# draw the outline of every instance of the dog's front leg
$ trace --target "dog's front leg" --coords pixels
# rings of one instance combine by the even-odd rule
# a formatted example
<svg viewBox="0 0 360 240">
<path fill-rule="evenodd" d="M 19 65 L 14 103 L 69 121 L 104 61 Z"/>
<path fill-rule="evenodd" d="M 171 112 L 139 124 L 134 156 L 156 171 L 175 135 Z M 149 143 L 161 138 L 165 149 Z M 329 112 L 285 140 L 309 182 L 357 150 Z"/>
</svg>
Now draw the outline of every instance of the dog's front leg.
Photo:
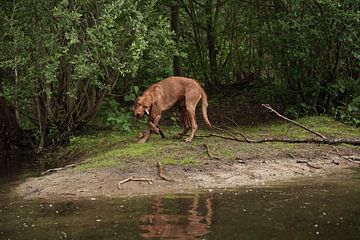
<svg viewBox="0 0 360 240">
<path fill-rule="evenodd" d="M 161 129 L 158 127 L 158 123 L 159 123 L 161 118 L 161 114 L 159 114 L 155 116 L 151 122 L 151 118 L 149 117 L 148 125 L 149 129 L 147 131 L 143 132 L 142 137 L 142 138 L 137 142 L 141 144 L 147 142 L 150 137 L 152 132 L 157 133 L 155 134 L 160 134 Z"/>
<path fill-rule="evenodd" d="M 156 125 L 154 125 L 153 121 L 152 123 L 149 117 L 148 125 L 149 129 L 143 132 L 141 132 L 141 137 L 140 135 L 141 139 L 137 142 L 141 144 L 142 144 L 146 142 L 150 137 L 152 132 L 158 133 L 157 132 L 158 130 L 156 129 Z"/>
</svg>

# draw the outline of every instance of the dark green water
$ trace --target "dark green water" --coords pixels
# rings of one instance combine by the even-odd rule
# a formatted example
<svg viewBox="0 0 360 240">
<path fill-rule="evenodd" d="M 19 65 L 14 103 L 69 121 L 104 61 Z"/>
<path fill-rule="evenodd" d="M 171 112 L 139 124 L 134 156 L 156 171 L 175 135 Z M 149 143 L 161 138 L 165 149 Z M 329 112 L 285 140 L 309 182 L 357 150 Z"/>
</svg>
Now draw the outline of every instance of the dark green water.
<svg viewBox="0 0 360 240">
<path fill-rule="evenodd" d="M 327 239 L 347 239 L 351 240 L 360 239 L 360 172 L 354 171 L 340 177 L 322 179 L 316 178 L 303 181 L 265 188 L 247 188 L 229 191 L 217 191 L 185 195 L 172 195 L 119 199 L 85 199 L 81 200 L 56 202 L 44 200 L 29 201 L 11 197 L 3 186 L 0 192 L 0 239 L 144 239 L 148 238 L 157 239 L 255 239 Z"/>
</svg>

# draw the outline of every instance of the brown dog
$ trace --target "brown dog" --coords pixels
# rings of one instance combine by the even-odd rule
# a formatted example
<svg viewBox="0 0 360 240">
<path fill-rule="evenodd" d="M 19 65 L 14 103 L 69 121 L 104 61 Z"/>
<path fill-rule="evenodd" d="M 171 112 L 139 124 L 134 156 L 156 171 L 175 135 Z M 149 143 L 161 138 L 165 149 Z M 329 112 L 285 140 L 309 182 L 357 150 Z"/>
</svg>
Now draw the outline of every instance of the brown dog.
<svg viewBox="0 0 360 240">
<path fill-rule="evenodd" d="M 191 142 L 198 128 L 195 116 L 195 110 L 198 102 L 202 98 L 202 115 L 205 122 L 210 128 L 211 126 L 207 114 L 207 108 L 208 104 L 207 100 L 207 96 L 204 90 L 196 80 L 184 77 L 177 77 L 173 76 L 165 79 L 157 83 L 152 85 L 144 92 L 142 96 L 138 97 L 135 103 L 134 113 L 137 118 L 142 118 L 145 114 L 149 116 L 149 130 L 143 133 L 139 143 L 145 143 L 150 137 L 152 132 L 159 134 L 161 130 L 158 126 L 162 112 L 167 110 L 174 106 L 176 103 L 180 103 L 181 109 L 181 119 L 183 126 L 183 131 L 176 136 L 181 136 L 187 133 L 191 129 L 191 133 L 189 137 L 184 140 L 187 142 Z"/>
</svg>

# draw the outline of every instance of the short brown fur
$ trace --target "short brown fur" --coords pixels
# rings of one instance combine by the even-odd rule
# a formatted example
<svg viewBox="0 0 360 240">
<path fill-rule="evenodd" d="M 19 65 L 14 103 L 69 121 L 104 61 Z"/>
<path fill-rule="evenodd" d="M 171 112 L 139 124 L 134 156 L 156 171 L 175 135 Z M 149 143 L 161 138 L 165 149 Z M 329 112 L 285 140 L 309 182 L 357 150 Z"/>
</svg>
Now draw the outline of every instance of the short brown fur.
<svg viewBox="0 0 360 240">
<path fill-rule="evenodd" d="M 150 137 L 152 132 L 159 134 L 159 129 L 158 125 L 161 118 L 162 112 L 172 108 L 176 103 L 180 103 L 181 109 L 181 119 L 183 127 L 183 131 L 175 136 L 179 137 L 186 134 L 191 129 L 191 135 L 184 140 L 188 142 L 191 142 L 196 133 L 198 126 L 196 122 L 195 113 L 196 107 L 200 99 L 202 99 L 202 116 L 206 124 L 211 127 L 207 114 L 207 107 L 208 105 L 207 96 L 204 90 L 196 80 L 184 77 L 178 77 L 174 76 L 165 79 L 157 83 L 152 85 L 144 92 L 142 96 L 138 97 L 135 103 L 134 113 L 136 117 L 141 118 L 148 112 L 149 114 L 149 129 L 143 133 L 139 143 L 145 143 Z"/>
</svg>

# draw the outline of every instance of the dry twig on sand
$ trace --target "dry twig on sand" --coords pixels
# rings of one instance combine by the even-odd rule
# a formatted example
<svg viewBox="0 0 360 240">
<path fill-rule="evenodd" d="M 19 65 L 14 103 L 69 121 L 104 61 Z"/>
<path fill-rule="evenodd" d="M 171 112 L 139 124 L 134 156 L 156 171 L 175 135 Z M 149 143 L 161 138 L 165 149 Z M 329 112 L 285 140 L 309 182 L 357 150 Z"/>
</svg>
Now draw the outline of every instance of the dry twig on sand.
<svg viewBox="0 0 360 240">
<path fill-rule="evenodd" d="M 162 166 L 160 162 L 158 160 L 157 162 L 158 174 L 160 178 L 161 179 L 167 181 L 171 181 L 171 182 L 175 181 L 173 179 L 168 177 L 164 175 Z"/>
<path fill-rule="evenodd" d="M 151 185 L 153 181 L 153 179 L 145 178 L 137 178 L 132 176 L 130 177 L 125 179 L 119 182 L 118 183 L 117 185 L 119 190 L 121 190 L 122 189 L 121 184 L 131 181 L 146 181 Z"/>
<path fill-rule="evenodd" d="M 41 173 L 41 175 L 46 175 L 51 173 L 56 172 L 70 168 L 73 168 L 86 162 L 79 162 L 81 163 L 76 163 L 67 165 L 63 167 L 61 167 L 49 169 Z"/>
</svg>

